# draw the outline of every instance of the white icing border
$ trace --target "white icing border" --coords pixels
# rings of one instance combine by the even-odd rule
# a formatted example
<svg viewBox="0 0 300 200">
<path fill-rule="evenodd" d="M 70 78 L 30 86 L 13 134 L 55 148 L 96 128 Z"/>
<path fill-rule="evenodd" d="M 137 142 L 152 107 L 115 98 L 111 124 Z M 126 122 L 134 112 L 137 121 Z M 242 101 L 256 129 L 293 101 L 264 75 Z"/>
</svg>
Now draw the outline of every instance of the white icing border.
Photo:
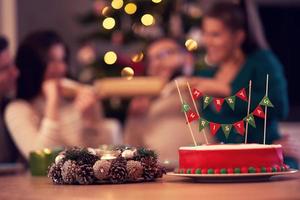
<svg viewBox="0 0 300 200">
<path fill-rule="evenodd" d="M 281 148 L 283 147 L 279 144 L 264 145 L 262 144 L 219 144 L 215 145 L 208 145 L 196 146 L 192 146 L 186 147 L 188 146 L 180 147 L 179 150 L 233 150 L 250 149 L 262 149 L 277 148 Z"/>
</svg>

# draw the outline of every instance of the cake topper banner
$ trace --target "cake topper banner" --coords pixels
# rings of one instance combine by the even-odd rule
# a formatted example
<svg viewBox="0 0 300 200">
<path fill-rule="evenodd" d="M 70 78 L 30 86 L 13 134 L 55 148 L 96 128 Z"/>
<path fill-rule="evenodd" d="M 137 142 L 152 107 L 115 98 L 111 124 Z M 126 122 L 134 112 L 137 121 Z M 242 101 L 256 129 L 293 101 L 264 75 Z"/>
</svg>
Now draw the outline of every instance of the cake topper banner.
<svg viewBox="0 0 300 200">
<path fill-rule="evenodd" d="M 187 103 L 183 103 L 182 106 L 182 111 L 187 113 L 187 123 L 190 123 L 196 120 L 198 120 L 199 126 L 199 132 L 201 132 L 204 128 L 209 127 L 212 135 L 215 135 L 221 127 L 223 132 L 227 139 L 232 129 L 232 127 L 234 127 L 237 133 L 241 135 L 245 135 L 245 123 L 251 124 L 250 125 L 254 128 L 256 128 L 255 116 L 263 119 L 265 118 L 265 114 L 263 110 L 259 104 L 256 108 L 255 108 L 253 112 L 252 112 L 241 120 L 230 124 L 222 124 L 214 122 L 211 122 L 202 117 L 199 116 L 196 112 L 192 111 L 190 107 Z M 271 101 L 269 101 L 268 105 L 272 105 Z"/>
<path fill-rule="evenodd" d="M 235 95 L 224 98 L 219 98 L 206 95 L 205 95 L 200 91 L 194 88 L 192 91 L 192 97 L 195 101 L 196 100 L 202 97 L 203 97 L 203 109 L 205 109 L 212 101 L 218 113 L 220 111 L 225 100 L 226 102 L 233 111 L 235 109 L 236 97 L 237 97 L 246 102 L 248 102 L 248 98 L 247 95 L 246 90 L 247 89 L 243 88 L 236 93 Z M 265 105 L 267 101 L 268 103 L 268 99 L 267 98 L 264 102 Z"/>
</svg>

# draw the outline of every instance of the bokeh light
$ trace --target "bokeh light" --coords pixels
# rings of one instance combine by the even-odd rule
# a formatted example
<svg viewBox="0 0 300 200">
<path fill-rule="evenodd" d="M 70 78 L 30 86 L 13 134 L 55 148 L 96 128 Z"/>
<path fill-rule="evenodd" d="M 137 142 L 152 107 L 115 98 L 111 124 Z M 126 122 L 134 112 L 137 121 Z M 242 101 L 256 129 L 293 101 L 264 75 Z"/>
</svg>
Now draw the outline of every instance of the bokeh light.
<svg viewBox="0 0 300 200">
<path fill-rule="evenodd" d="M 153 0 L 151 1 L 155 3 L 159 3 L 163 0 Z"/>
<path fill-rule="evenodd" d="M 102 10 L 101 12 L 103 16 L 104 16 L 108 17 L 110 14 L 111 10 L 109 6 L 105 6 Z"/>
<path fill-rule="evenodd" d="M 186 39 L 185 45 L 188 51 L 193 51 L 197 49 L 198 47 L 198 45 L 196 41 L 192 39 L 188 39 L 187 41 Z"/>
<path fill-rule="evenodd" d="M 108 17 L 104 19 L 102 24 L 104 28 L 109 30 L 110 29 L 114 28 L 115 24 L 115 19 L 111 17 Z"/>
<path fill-rule="evenodd" d="M 128 5 L 127 3 L 124 9 L 127 14 L 131 15 L 135 13 L 137 9 L 137 8 L 136 4 L 132 3 L 128 3 Z"/>
<path fill-rule="evenodd" d="M 122 8 L 124 3 L 123 0 L 114 0 L 111 2 L 111 6 L 115 9 L 121 9 Z"/>
<path fill-rule="evenodd" d="M 104 62 L 109 65 L 110 65 L 114 64 L 117 60 L 117 55 L 116 53 L 112 51 L 109 51 L 105 53 L 104 58 Z"/>
<path fill-rule="evenodd" d="M 155 21 L 154 17 L 150 14 L 145 14 L 141 17 L 141 21 L 143 25 L 148 26 L 152 25 L 156 22 Z"/>
<path fill-rule="evenodd" d="M 132 62 L 138 63 L 136 62 L 141 62 L 144 57 L 144 56 L 143 52 L 139 52 L 141 53 L 134 54 L 131 58 Z"/>
<path fill-rule="evenodd" d="M 134 76 L 134 70 L 130 67 L 124 67 L 121 72 L 121 76 L 127 79 L 127 80 L 131 80 Z"/>
</svg>

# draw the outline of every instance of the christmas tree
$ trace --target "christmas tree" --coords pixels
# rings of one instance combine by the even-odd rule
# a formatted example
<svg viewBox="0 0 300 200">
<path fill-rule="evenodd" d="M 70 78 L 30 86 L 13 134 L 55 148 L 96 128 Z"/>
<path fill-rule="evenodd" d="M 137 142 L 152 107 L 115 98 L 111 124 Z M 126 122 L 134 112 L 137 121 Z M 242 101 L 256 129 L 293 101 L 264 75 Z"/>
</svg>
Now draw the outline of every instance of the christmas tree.
<svg viewBox="0 0 300 200">
<path fill-rule="evenodd" d="M 90 11 L 77 17 L 78 22 L 88 30 L 91 30 L 87 34 L 83 35 L 78 39 L 82 46 L 78 53 L 78 60 L 81 64 L 81 69 L 78 77 L 81 82 L 92 82 L 93 80 L 105 77 L 114 77 L 125 76 L 129 79 L 136 75 L 142 75 L 144 72 L 144 50 L 149 42 L 158 38 L 165 37 L 170 37 L 183 42 L 188 50 L 193 52 L 199 56 L 200 49 L 199 45 L 201 41 L 200 25 L 202 13 L 201 7 L 198 0 L 92 0 Z M 106 102 L 106 111 L 114 117 L 114 109 L 117 115 L 121 112 L 126 112 L 125 106 L 129 101 L 114 98 Z"/>
</svg>

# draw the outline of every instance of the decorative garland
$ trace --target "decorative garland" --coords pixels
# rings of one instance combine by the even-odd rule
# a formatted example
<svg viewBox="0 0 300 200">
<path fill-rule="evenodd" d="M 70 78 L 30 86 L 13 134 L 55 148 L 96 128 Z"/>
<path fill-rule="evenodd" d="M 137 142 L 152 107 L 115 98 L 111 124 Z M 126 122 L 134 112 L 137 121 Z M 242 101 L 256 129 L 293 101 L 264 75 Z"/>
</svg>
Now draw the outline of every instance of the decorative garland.
<svg viewBox="0 0 300 200">
<path fill-rule="evenodd" d="M 192 97 L 195 101 L 196 100 L 202 97 L 203 97 L 203 109 L 204 109 L 212 102 L 213 102 L 217 111 L 220 112 L 221 109 L 224 102 L 225 100 L 229 106 L 233 111 L 235 108 L 236 97 L 237 97 L 246 102 L 248 101 L 248 99 L 245 88 L 243 88 L 240 90 L 234 95 L 228 97 L 222 98 L 218 98 L 210 96 L 204 94 L 198 90 L 194 88 L 192 91 Z"/>
<path fill-rule="evenodd" d="M 253 112 L 249 113 L 247 116 L 240 120 L 231 124 L 222 124 L 209 121 L 202 117 L 196 112 L 193 111 L 189 105 L 185 101 L 182 105 L 182 112 L 185 112 L 187 116 L 187 123 L 197 120 L 199 120 L 199 131 L 201 131 L 205 128 L 209 126 L 211 134 L 215 135 L 217 131 L 221 128 L 226 138 L 228 138 L 233 126 L 240 135 L 245 135 L 245 128 L 244 121 L 249 124 L 256 129 L 256 125 L 254 116 L 265 119 L 265 114 L 261 106 L 270 107 L 274 107 L 274 106 L 268 97 L 265 95 Z M 225 99 L 229 106 L 234 110 L 235 104 L 235 97 L 238 97 L 246 102 L 248 98 L 246 94 L 245 87 L 236 93 L 236 95 L 224 98 L 217 98 L 204 95 L 199 91 L 197 89 L 193 89 L 192 94 L 193 99 L 196 100 L 201 97 L 203 97 L 204 109 L 213 101 L 217 111 L 219 112 L 222 106 Z"/>
<path fill-rule="evenodd" d="M 122 183 L 131 182 L 152 181 L 163 176 L 166 172 L 165 168 L 159 165 L 157 160 L 157 156 L 154 151 L 142 148 L 119 148 L 108 153 L 103 153 L 98 149 L 73 147 L 75 148 L 67 149 L 62 152 L 56 157 L 55 162 L 49 168 L 48 175 L 55 184 L 92 184 L 101 182 L 110 183 Z"/>
</svg>

